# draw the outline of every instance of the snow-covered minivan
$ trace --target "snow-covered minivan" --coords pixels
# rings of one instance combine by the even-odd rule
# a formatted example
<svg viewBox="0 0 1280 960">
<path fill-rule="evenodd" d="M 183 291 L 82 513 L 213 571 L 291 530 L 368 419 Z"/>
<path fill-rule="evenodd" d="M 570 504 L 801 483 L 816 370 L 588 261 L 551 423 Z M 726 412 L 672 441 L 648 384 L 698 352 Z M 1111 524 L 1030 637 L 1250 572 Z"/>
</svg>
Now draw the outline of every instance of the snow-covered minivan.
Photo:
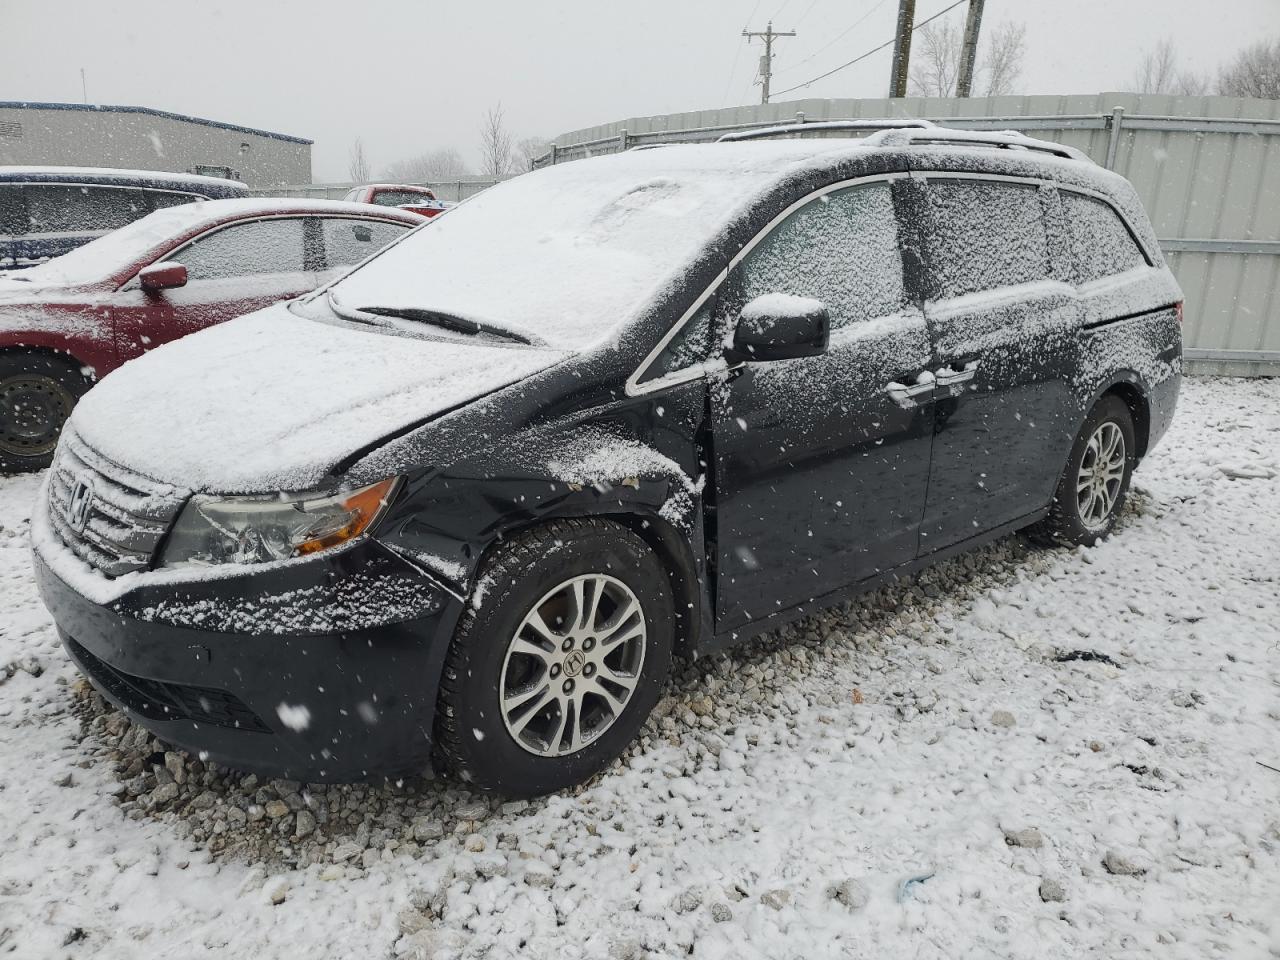
<svg viewBox="0 0 1280 960">
<path fill-rule="evenodd" d="M 359 779 L 422 770 L 433 759 L 473 785 L 517 797 L 557 790 L 599 772 L 626 750 L 658 699 L 673 656 L 702 656 L 976 545 L 1024 528 L 1055 542 L 1089 546 L 1113 529 L 1135 467 L 1169 425 L 1179 385 L 1181 297 L 1131 185 L 1070 149 L 1016 136 L 899 128 L 862 139 L 674 145 L 554 166 L 495 186 L 319 291 L 161 347 L 105 378 L 74 410 L 32 524 L 38 582 L 72 658 L 104 695 L 164 740 L 233 767 L 310 781 Z"/>
</svg>

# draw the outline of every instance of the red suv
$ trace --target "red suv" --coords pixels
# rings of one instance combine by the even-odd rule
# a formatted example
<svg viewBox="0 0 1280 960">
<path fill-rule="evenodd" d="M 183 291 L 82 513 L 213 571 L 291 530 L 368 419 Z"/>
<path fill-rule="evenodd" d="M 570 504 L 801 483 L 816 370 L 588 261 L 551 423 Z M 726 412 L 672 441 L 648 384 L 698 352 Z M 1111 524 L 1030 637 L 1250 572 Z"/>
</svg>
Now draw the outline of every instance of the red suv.
<svg viewBox="0 0 1280 960">
<path fill-rule="evenodd" d="M 392 207 L 304 199 L 228 199 L 188 204 L 157 211 L 41 266 L 0 277 L 0 471 L 42 468 L 49 463 L 62 426 L 80 396 L 109 371 L 155 346 L 276 302 L 313 290 L 425 220 L 419 215 Z"/>
</svg>

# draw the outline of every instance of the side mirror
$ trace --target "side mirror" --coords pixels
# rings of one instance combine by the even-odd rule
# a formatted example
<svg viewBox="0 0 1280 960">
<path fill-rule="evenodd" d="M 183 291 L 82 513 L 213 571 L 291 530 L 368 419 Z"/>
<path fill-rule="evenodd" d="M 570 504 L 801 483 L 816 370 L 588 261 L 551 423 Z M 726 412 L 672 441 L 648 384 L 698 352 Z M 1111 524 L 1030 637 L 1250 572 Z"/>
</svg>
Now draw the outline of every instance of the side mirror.
<svg viewBox="0 0 1280 960">
<path fill-rule="evenodd" d="M 731 363 L 750 361 L 772 361 L 820 355 L 828 350 L 830 321 L 828 309 L 818 300 L 786 294 L 773 293 L 755 297 L 741 311 L 731 346 L 725 350 L 725 357 Z"/>
<path fill-rule="evenodd" d="M 150 265 L 142 269 L 138 276 L 142 288 L 150 293 L 168 289 L 184 287 L 188 281 L 188 275 L 187 268 L 180 263 L 168 261 Z"/>
</svg>

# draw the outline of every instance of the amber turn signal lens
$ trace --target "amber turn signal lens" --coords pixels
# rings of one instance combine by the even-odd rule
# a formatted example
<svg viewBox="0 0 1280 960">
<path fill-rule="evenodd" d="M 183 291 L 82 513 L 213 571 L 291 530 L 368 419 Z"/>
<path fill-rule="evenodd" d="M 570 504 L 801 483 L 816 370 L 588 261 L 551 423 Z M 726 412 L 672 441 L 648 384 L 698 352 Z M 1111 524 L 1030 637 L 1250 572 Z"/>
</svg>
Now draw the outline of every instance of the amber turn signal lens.
<svg viewBox="0 0 1280 960">
<path fill-rule="evenodd" d="M 319 537 L 300 543 L 296 548 L 296 555 L 303 556 L 318 552 L 338 545 L 358 536 L 368 529 L 385 509 L 399 479 L 394 477 L 354 492 L 351 496 L 341 501 L 341 506 L 349 512 L 350 519 L 340 527 Z"/>
</svg>

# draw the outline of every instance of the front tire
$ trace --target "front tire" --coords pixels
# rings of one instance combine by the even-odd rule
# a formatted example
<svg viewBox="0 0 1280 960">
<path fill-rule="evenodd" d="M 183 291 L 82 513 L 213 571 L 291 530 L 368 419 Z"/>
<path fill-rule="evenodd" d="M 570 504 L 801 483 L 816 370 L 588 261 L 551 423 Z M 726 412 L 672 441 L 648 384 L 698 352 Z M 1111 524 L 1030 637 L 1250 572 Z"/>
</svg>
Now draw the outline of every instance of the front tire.
<svg viewBox="0 0 1280 960">
<path fill-rule="evenodd" d="M 633 740 L 659 698 L 672 656 L 675 618 L 667 574 L 657 557 L 636 534 L 609 520 L 561 520 L 527 531 L 499 547 L 480 570 L 474 600 L 462 617 L 446 658 L 436 723 L 436 752 L 442 767 L 475 787 L 513 797 L 531 797 L 560 790 L 588 779 L 614 761 Z"/>
<path fill-rule="evenodd" d="M 94 383 L 71 363 L 54 356 L 30 352 L 16 352 L 0 355 L 0 472 L 8 473 L 38 470 L 50 465 L 62 428 L 78 400 Z"/>
<path fill-rule="evenodd" d="M 1077 436 L 1054 498 L 1049 515 L 1032 529 L 1032 534 L 1040 541 L 1055 545 L 1077 545 L 1092 546 L 1111 532 L 1123 507 L 1136 463 L 1136 439 L 1132 413 L 1121 397 L 1107 393 L 1094 406 Z"/>
</svg>

